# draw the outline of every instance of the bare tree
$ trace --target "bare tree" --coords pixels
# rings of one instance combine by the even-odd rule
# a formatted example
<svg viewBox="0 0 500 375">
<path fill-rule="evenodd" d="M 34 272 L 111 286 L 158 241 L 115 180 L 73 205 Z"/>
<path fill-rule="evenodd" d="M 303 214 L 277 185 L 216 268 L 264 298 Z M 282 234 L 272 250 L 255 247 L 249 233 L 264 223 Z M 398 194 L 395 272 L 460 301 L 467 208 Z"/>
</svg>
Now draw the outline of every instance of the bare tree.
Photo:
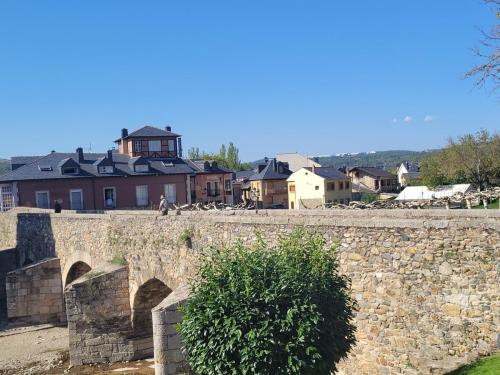
<svg viewBox="0 0 500 375">
<path fill-rule="evenodd" d="M 481 29 L 482 38 L 479 46 L 473 49 L 474 53 L 483 61 L 471 69 L 465 74 L 466 78 L 474 77 L 476 80 L 475 85 L 478 87 L 483 87 L 487 82 L 491 82 L 493 86 L 492 92 L 496 90 L 500 87 L 500 22 L 498 22 L 491 30 L 487 31 Z M 492 10 L 495 14 L 497 21 L 500 21 L 500 4 L 500 0 L 482 0 L 486 5 L 491 6 Z"/>
</svg>

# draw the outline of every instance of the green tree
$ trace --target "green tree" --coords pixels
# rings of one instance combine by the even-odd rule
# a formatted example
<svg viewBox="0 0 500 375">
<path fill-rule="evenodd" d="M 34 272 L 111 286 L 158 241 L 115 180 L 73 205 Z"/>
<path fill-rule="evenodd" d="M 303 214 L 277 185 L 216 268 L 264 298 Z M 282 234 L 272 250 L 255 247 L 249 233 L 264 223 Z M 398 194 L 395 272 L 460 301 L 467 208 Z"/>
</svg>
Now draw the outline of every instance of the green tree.
<svg viewBox="0 0 500 375">
<path fill-rule="evenodd" d="M 498 133 L 490 134 L 487 130 L 482 130 L 475 134 L 467 134 L 458 138 L 457 140 L 450 139 L 446 148 L 439 152 L 433 155 L 422 163 L 421 168 L 421 178 L 423 183 L 428 186 L 433 186 L 457 183 L 471 183 L 480 188 L 483 189 L 493 185 L 498 185 L 500 178 L 500 136 Z"/>
<path fill-rule="evenodd" d="M 199 148 L 197 147 L 193 147 L 188 150 L 188 158 L 190 159 L 194 159 L 194 160 L 203 158 L 202 157 L 202 153 L 201 153 Z"/>
<path fill-rule="evenodd" d="M 222 143 L 219 153 L 219 159 L 222 160 L 227 160 L 226 155 L 226 146 L 223 144 Z"/>
<path fill-rule="evenodd" d="M 356 305 L 349 295 L 349 282 L 344 276 L 340 276 L 334 248 L 327 248 L 323 235 L 308 233 L 303 229 L 297 229 L 290 235 L 281 237 L 273 248 L 259 238 L 250 248 L 239 242 L 225 249 L 214 249 L 203 261 L 199 272 L 191 283 L 191 297 L 182 310 L 184 317 L 179 330 L 186 347 L 187 361 L 197 375 L 329 375 L 336 370 L 337 363 L 346 356 L 355 343 L 355 328 L 352 324 Z"/>
</svg>

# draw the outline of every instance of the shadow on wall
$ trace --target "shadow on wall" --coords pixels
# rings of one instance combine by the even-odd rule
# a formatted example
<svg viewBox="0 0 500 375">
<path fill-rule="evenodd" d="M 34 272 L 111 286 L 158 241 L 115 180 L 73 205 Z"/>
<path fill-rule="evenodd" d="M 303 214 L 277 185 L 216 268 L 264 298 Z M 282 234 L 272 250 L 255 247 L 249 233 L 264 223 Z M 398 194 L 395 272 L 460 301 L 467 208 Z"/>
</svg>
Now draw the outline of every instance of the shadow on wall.
<svg viewBox="0 0 500 375">
<path fill-rule="evenodd" d="M 47 258 L 55 257 L 55 242 L 52 229 L 51 216 L 47 213 L 35 213 L 23 214 L 18 214 L 16 240 L 17 238 L 18 264 L 20 268 Z"/>
<path fill-rule="evenodd" d="M 2 326 L 2 322 L 6 322 L 7 318 L 7 308 L 6 285 L 6 277 L 7 273 L 12 271 L 17 268 L 17 252 L 15 248 L 11 249 L 0 250 L 0 327 Z"/>
</svg>

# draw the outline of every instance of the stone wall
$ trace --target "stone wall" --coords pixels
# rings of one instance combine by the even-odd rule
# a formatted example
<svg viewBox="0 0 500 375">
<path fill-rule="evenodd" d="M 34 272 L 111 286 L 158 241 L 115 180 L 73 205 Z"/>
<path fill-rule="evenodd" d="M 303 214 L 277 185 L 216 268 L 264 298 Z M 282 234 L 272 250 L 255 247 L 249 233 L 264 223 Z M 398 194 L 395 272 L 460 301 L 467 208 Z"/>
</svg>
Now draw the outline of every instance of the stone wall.
<svg viewBox="0 0 500 375">
<path fill-rule="evenodd" d="M 60 262 L 58 258 L 52 258 L 18 269 L 7 274 L 6 285 L 8 317 L 10 323 L 33 324 L 66 322 L 66 317 L 62 295 L 62 286 Z"/>
<path fill-rule="evenodd" d="M 7 307 L 6 284 L 6 279 L 7 273 L 12 271 L 17 268 L 17 253 L 15 248 L 11 249 L 0 249 L 0 325 L 7 320 Z"/>
<path fill-rule="evenodd" d="M 181 322 L 182 316 L 178 309 L 186 302 L 189 295 L 189 289 L 186 285 L 182 285 L 174 291 L 160 304 L 152 310 L 154 337 L 154 348 L 155 366 L 156 374 L 167 375 L 179 375 L 189 373 L 189 369 L 185 361 L 182 351 L 182 342 L 179 335 L 176 330 L 176 325 Z"/>
<path fill-rule="evenodd" d="M 368 210 L 270 211 L 260 210 L 257 215 L 253 211 L 223 212 L 183 212 L 177 216 L 171 212 L 165 217 L 158 217 L 154 213 L 120 212 L 100 215 L 66 214 L 45 216 L 26 214 L 22 219 L 23 238 L 18 244 L 20 251 L 38 257 L 53 251 L 60 258 L 64 277 L 75 261 L 86 261 L 92 268 L 115 257 L 123 257 L 129 264 L 129 306 L 133 306 L 136 293 L 142 285 L 154 278 L 161 281 L 172 290 L 196 272 L 198 255 L 206 246 L 227 244 L 239 238 L 245 242 L 253 241 L 257 230 L 269 241 L 275 241 L 281 233 L 287 233 L 297 226 L 304 226 L 322 232 L 329 243 L 337 242 L 341 271 L 351 277 L 353 294 L 360 306 L 356 319 L 358 344 L 342 367 L 343 374 L 400 374 L 441 373 L 495 350 L 499 329 L 499 304 L 500 210 Z M 185 229 L 193 229 L 192 249 L 187 248 L 179 238 Z M 49 222 L 51 228 L 46 236 L 39 233 Z M 1 232 L 8 221 L 2 218 L 0 224 Z M 16 215 L 15 211 L 3 215 Z"/>
<path fill-rule="evenodd" d="M 72 365 L 126 361 L 134 358 L 134 349 L 133 344 L 128 338 L 131 332 L 131 328 L 128 283 L 128 274 L 127 267 L 109 264 L 95 269 L 76 280 L 66 288 L 65 295 L 69 334 L 69 346 L 70 360 Z"/>
</svg>

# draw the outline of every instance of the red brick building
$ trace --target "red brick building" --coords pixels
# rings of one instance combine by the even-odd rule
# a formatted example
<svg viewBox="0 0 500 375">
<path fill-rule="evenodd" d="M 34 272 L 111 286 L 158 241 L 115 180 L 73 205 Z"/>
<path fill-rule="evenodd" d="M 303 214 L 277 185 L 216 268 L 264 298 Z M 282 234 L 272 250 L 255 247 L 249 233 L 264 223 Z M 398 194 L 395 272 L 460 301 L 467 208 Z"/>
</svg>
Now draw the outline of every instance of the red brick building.
<svg viewBox="0 0 500 375">
<path fill-rule="evenodd" d="M 163 129 L 146 126 L 129 134 L 127 129 L 122 129 L 121 138 L 115 141 L 118 145 L 118 151 L 109 151 L 105 154 L 84 153 L 81 147 L 74 153 L 61 153 L 53 152 L 45 156 L 23 157 L 13 157 L 11 161 L 13 171 L 0 177 L 0 208 L 7 209 L 14 206 L 53 208 L 56 201 L 60 202 L 63 209 L 87 210 L 150 208 L 157 205 L 161 195 L 165 195 L 169 203 L 181 204 L 212 201 L 231 203 L 233 198 L 226 196 L 226 183 L 229 192 L 231 185 L 231 171 L 208 162 L 210 168 L 200 168 L 200 162 L 182 159 L 182 151 L 181 136 L 172 132 L 170 127 Z"/>
</svg>

